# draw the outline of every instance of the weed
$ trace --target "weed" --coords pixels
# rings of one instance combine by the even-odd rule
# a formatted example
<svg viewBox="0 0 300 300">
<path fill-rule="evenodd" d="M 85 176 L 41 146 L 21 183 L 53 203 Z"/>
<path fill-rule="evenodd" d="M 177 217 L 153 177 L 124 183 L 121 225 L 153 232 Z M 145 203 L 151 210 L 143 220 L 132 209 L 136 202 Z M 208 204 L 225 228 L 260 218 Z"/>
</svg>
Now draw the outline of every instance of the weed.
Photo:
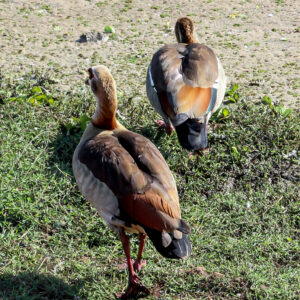
<svg viewBox="0 0 300 300">
<path fill-rule="evenodd" d="M 226 95 L 229 101 L 234 103 L 238 101 L 240 98 L 240 96 L 238 90 L 239 87 L 238 84 L 236 84 L 232 85 L 226 92 Z"/>
</svg>

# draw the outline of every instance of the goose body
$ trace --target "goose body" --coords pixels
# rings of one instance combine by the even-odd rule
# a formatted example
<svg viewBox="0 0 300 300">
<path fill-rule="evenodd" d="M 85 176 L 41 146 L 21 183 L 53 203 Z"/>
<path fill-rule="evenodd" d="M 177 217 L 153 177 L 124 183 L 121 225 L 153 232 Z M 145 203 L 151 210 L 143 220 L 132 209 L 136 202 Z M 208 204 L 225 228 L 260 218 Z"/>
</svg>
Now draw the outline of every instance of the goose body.
<svg viewBox="0 0 300 300">
<path fill-rule="evenodd" d="M 179 141 L 183 148 L 190 150 L 198 150 L 207 147 L 207 124 L 211 116 L 219 107 L 223 100 L 226 88 L 226 79 L 224 70 L 220 61 L 209 47 L 198 43 L 194 37 L 193 32 L 193 22 L 188 18 L 182 18 L 177 21 L 175 31 L 178 43 L 164 46 L 155 53 L 148 68 L 147 74 L 146 85 L 147 95 L 152 105 L 155 109 L 162 117 L 168 129 L 174 127 L 177 133 Z"/>
<path fill-rule="evenodd" d="M 184 258 L 190 255 L 191 247 L 186 235 L 189 231 L 188 227 L 181 219 L 181 214 L 175 181 L 164 159 L 156 147 L 146 138 L 125 128 L 115 120 L 116 105 L 115 84 L 113 79 L 107 68 L 99 66 L 89 69 L 90 77 L 88 81 L 98 101 L 96 112 L 82 136 L 73 156 L 73 172 L 78 186 L 82 194 L 98 211 L 110 228 L 120 236 L 127 259 L 129 271 L 129 285 L 124 298 L 136 295 L 136 293 L 147 290 L 142 285 L 134 272 L 134 268 L 139 271 L 142 265 L 141 258 L 145 240 L 147 234 L 156 248 L 164 257 L 173 258 Z M 140 238 L 140 247 L 137 260 L 133 265 L 130 256 L 129 239 L 125 232 L 138 233 Z"/>
</svg>

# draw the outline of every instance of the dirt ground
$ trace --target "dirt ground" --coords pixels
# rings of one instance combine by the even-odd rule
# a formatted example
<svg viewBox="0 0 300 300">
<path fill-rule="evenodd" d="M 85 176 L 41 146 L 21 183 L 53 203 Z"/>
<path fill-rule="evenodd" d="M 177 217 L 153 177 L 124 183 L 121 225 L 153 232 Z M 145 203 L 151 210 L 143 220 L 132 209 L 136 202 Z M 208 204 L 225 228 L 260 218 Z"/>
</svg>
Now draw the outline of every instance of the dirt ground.
<svg viewBox="0 0 300 300">
<path fill-rule="evenodd" d="M 237 83 L 248 101 L 255 101 L 268 94 L 273 101 L 282 103 L 287 107 L 299 108 L 299 85 L 300 0 L 264 0 L 260 1 L 250 0 L 204 0 L 159 1 L 127 0 L 123 1 L 75 0 L 43 0 L 0 0 L 0 25 L 1 73 L 5 75 L 13 73 L 17 77 L 21 77 L 26 73 L 38 70 L 51 74 L 60 79 L 57 85 L 66 91 L 82 88 L 87 67 L 101 63 L 110 68 L 116 80 L 119 91 L 126 97 L 141 99 L 146 97 L 145 88 L 145 75 L 147 66 L 154 52 L 163 44 L 176 42 L 173 27 L 178 17 L 189 15 L 195 22 L 199 41 L 211 47 L 223 63 L 229 84 Z M 78 43 L 79 36 L 92 32 L 104 33 L 104 29 L 108 24 L 116 29 L 114 34 L 106 34 L 104 40 L 97 42 Z"/>
</svg>

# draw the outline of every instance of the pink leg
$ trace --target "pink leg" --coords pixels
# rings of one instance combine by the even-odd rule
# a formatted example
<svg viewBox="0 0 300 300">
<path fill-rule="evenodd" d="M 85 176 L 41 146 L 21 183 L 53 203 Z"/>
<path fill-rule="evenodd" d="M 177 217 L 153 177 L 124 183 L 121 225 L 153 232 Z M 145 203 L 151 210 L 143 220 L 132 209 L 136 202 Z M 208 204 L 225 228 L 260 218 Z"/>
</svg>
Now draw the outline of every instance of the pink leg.
<svg viewBox="0 0 300 300">
<path fill-rule="evenodd" d="M 169 136 L 170 135 L 171 135 L 174 130 L 175 130 L 174 126 L 170 123 L 166 123 L 165 121 L 161 120 L 153 120 L 155 123 L 156 124 L 159 126 L 163 127 Z"/>
<path fill-rule="evenodd" d="M 145 286 L 144 287 L 140 281 L 139 277 L 135 274 L 130 254 L 130 244 L 129 239 L 126 235 L 123 229 L 121 229 L 119 233 L 123 248 L 126 256 L 129 274 L 129 283 L 127 289 L 125 293 L 120 295 L 115 295 L 119 298 L 124 299 L 133 298 L 137 296 L 138 295 L 149 295 L 149 291 Z"/>
<path fill-rule="evenodd" d="M 146 265 L 146 261 L 144 260 L 142 260 L 142 255 L 146 239 L 146 235 L 142 233 L 140 233 L 139 236 L 140 241 L 138 253 L 136 261 L 135 261 L 133 266 L 135 271 L 140 272 L 141 268 Z"/>
<path fill-rule="evenodd" d="M 126 256 L 128 268 L 129 274 L 129 281 L 135 283 L 137 283 L 138 279 L 139 279 L 137 275 L 135 274 L 133 266 L 132 261 L 130 254 L 130 245 L 129 238 L 125 233 L 123 230 L 120 233 L 120 237 L 124 251 Z"/>
</svg>

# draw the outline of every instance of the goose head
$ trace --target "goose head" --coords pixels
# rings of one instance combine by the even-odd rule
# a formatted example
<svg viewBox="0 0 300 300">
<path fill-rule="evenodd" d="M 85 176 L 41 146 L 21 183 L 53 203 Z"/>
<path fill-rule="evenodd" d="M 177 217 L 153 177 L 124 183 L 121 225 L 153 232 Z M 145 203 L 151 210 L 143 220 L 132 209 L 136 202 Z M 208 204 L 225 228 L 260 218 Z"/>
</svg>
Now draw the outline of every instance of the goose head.
<svg viewBox="0 0 300 300">
<path fill-rule="evenodd" d="M 175 25 L 175 33 L 177 40 L 178 43 L 184 43 L 188 44 L 195 43 L 196 41 L 196 39 L 194 35 L 194 25 L 193 21 L 189 18 L 188 17 L 184 17 L 178 19 Z"/>
<path fill-rule="evenodd" d="M 104 65 L 99 65 L 88 69 L 89 78 L 86 80 L 86 84 L 90 86 L 96 98 L 97 104 L 96 111 L 92 118 L 92 124 L 96 127 L 102 127 L 106 129 L 111 130 L 117 128 L 116 116 L 117 104 L 116 87 L 115 82 L 109 70 Z"/>
</svg>

